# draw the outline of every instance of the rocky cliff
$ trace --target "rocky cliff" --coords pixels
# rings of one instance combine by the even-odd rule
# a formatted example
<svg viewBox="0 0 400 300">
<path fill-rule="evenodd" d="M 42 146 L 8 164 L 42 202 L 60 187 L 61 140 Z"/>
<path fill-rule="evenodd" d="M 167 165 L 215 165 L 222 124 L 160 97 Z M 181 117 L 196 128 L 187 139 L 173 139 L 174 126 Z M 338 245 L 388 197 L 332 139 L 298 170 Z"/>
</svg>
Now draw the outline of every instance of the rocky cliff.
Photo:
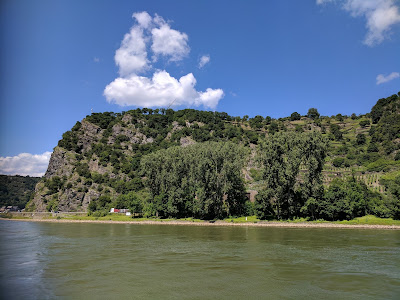
<svg viewBox="0 0 400 300">
<path fill-rule="evenodd" d="M 98 199 L 102 195 L 107 195 L 112 199 L 122 193 L 139 190 L 143 188 L 141 175 L 138 171 L 141 156 L 157 150 L 177 145 L 187 146 L 197 142 L 221 138 L 238 140 L 249 143 L 249 138 L 240 124 L 233 124 L 227 123 L 227 115 L 210 112 L 203 112 L 192 110 L 187 110 L 175 112 L 171 110 L 161 111 L 136 110 L 118 114 L 110 113 L 94 114 L 77 123 L 71 130 L 65 133 L 52 154 L 47 171 L 44 177 L 36 186 L 34 199 L 27 205 L 27 210 L 46 211 L 86 211 L 90 202 Z"/>
<path fill-rule="evenodd" d="M 105 208 L 117 202 L 118 195 L 144 191 L 144 180 L 140 168 L 141 158 L 149 153 L 174 146 L 185 147 L 195 143 L 210 141 L 229 141 L 249 147 L 251 155 L 247 166 L 243 171 L 248 190 L 257 190 L 264 185 L 255 160 L 256 145 L 268 136 L 280 131 L 318 131 L 332 142 L 324 168 L 324 184 L 329 185 L 335 177 L 355 176 L 359 180 L 365 182 L 374 192 L 385 193 L 385 188 L 379 181 L 382 172 L 395 171 L 399 169 L 400 151 L 400 93 L 384 99 L 380 99 L 369 114 L 358 116 L 354 114 L 347 116 L 339 114 L 335 116 L 314 118 L 293 113 L 290 117 L 278 119 L 260 116 L 251 117 L 232 117 L 225 113 L 201 111 L 190 109 L 175 111 L 171 109 L 138 109 L 120 113 L 95 113 L 76 123 L 71 130 L 63 134 L 62 138 L 54 149 L 46 174 L 36 186 L 34 198 L 27 205 L 27 210 L 46 211 L 86 211 L 91 203 L 96 202 L 96 209 Z"/>
</svg>

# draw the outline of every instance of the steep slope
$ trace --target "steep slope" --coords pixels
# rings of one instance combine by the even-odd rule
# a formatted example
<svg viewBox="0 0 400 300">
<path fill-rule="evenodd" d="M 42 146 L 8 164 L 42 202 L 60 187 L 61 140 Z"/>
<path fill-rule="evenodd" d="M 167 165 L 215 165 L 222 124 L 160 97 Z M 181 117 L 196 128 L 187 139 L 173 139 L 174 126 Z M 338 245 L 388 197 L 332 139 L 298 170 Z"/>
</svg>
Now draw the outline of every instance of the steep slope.
<svg viewBox="0 0 400 300">
<path fill-rule="evenodd" d="M 34 191 L 35 186 L 40 179 L 39 177 L 19 176 L 14 176 L 0 175 L 0 207 L 5 206 L 17 206 L 21 209 L 25 208 L 26 203 L 30 200 L 30 198 Z"/>
<path fill-rule="evenodd" d="M 400 96 L 394 95 L 388 98 L 379 100 L 372 110 L 371 114 L 346 116 L 340 114 L 329 117 L 320 116 L 315 109 L 310 109 L 309 114 L 303 117 L 294 112 L 290 117 L 277 119 L 262 116 L 248 117 L 232 117 L 225 113 L 201 111 L 189 109 L 174 111 L 170 109 L 138 109 L 120 113 L 95 113 L 76 123 L 72 130 L 65 133 L 52 154 L 47 172 L 42 180 L 36 185 L 34 198 L 27 206 L 27 210 L 48 211 L 54 210 L 65 211 L 86 211 L 90 203 L 96 201 L 98 207 L 106 207 L 115 202 L 119 195 L 134 192 L 143 192 L 146 198 L 142 175 L 139 169 L 141 158 L 145 155 L 174 146 L 182 146 L 209 141 L 229 141 L 249 148 L 250 158 L 243 172 L 248 190 L 259 191 L 263 186 L 255 159 L 256 145 L 269 136 L 280 131 L 292 131 L 296 132 L 319 131 L 331 142 L 323 172 L 325 185 L 329 185 L 333 179 L 352 175 L 358 180 L 367 184 L 370 189 L 383 194 L 387 193 L 385 186 L 379 182 L 384 172 L 397 172 L 400 168 L 400 121 L 399 116 Z"/>
<path fill-rule="evenodd" d="M 96 113 L 75 124 L 72 130 L 65 133 L 52 154 L 48 169 L 42 181 L 36 186 L 35 196 L 28 209 L 40 211 L 52 210 L 69 211 L 85 211 L 92 200 L 99 199 L 103 193 L 114 199 L 119 194 L 143 189 L 142 179 L 138 171 L 140 160 L 143 155 L 162 149 L 178 145 L 184 146 L 197 142 L 212 140 L 229 140 L 246 144 L 257 142 L 259 135 L 251 130 L 244 130 L 239 123 L 233 124 L 229 123 L 231 118 L 227 114 L 189 110 L 178 111 L 164 110 L 139 109 L 119 114 L 109 113 L 100 114 Z"/>
</svg>

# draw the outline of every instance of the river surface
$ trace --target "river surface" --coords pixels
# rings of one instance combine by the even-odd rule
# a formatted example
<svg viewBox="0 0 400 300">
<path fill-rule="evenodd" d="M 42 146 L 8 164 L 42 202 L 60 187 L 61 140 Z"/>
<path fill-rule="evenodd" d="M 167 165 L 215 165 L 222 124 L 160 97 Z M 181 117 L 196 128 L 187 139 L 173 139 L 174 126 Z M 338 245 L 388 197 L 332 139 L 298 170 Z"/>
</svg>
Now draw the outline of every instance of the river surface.
<svg viewBox="0 0 400 300">
<path fill-rule="evenodd" d="M 0 299 L 311 299 L 400 299 L 400 230 L 298 228 L 221 227 L 197 226 L 58 223 L 41 223 L 0 220 Z"/>
</svg>

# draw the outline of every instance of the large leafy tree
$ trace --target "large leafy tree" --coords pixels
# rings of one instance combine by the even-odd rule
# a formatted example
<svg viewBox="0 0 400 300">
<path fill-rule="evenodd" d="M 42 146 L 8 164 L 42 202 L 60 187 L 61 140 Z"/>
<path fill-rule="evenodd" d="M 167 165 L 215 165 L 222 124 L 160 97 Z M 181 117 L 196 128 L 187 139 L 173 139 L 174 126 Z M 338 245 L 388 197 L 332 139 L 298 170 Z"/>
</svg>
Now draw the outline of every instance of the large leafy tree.
<svg viewBox="0 0 400 300">
<path fill-rule="evenodd" d="M 301 119 L 301 115 L 297 112 L 293 112 L 290 117 L 291 122 L 292 121 L 299 120 Z"/>
<path fill-rule="evenodd" d="M 180 217 L 193 216 L 205 219 L 219 218 L 228 215 L 237 215 L 242 213 L 245 208 L 244 185 L 241 173 L 246 155 L 244 148 L 229 142 L 206 142 L 184 147 L 173 147 L 155 152 L 143 157 L 141 161 L 142 172 L 146 179 L 146 184 L 150 191 L 152 196 L 151 200 L 152 214 L 161 217 Z"/>
<path fill-rule="evenodd" d="M 263 177 L 265 184 L 265 189 L 256 200 L 256 209 L 259 217 L 265 218 L 267 213 L 271 213 L 271 204 L 278 219 L 285 218 L 289 218 L 298 215 L 304 203 L 307 199 L 312 197 L 318 199 L 323 196 L 322 178 L 321 174 L 326 153 L 327 147 L 325 140 L 320 133 L 315 132 L 298 134 L 291 132 L 282 132 L 271 136 L 263 143 L 259 146 L 259 160 L 263 169 Z"/>
<path fill-rule="evenodd" d="M 307 117 L 313 119 L 314 119 L 314 120 L 319 118 L 320 115 L 317 109 L 315 108 L 311 108 L 308 110 Z"/>
</svg>

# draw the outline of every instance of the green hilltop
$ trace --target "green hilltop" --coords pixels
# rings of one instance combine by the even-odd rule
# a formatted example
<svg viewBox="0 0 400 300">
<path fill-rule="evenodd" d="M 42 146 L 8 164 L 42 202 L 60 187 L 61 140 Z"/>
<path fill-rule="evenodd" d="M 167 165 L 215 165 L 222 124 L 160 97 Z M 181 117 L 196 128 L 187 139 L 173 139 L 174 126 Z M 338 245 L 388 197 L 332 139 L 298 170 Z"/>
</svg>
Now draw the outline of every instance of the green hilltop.
<svg viewBox="0 0 400 300">
<path fill-rule="evenodd" d="M 149 217 L 195 217 L 207 219 L 256 214 L 263 219 L 304 217 L 312 219 L 321 218 L 330 220 L 350 219 L 368 214 L 373 214 L 380 217 L 398 217 L 400 192 L 400 91 L 399 94 L 378 100 L 371 112 L 364 115 L 350 115 L 321 116 L 316 108 L 310 108 L 306 116 L 295 112 L 285 118 L 274 119 L 268 116 L 235 117 L 223 112 L 215 112 L 187 109 L 176 111 L 169 109 L 137 109 L 119 113 L 95 113 L 76 123 L 71 130 L 65 133 L 54 149 L 46 174 L 37 185 L 34 197 L 27 205 L 27 211 L 85 211 L 98 216 L 106 214 L 110 208 L 129 208 L 133 212 Z"/>
<path fill-rule="evenodd" d="M 27 203 L 33 195 L 34 189 L 36 185 L 40 179 L 39 177 L 19 176 L 14 176 L 0 175 L 0 207 L 7 206 L 18 206 L 19 209 L 23 209 Z"/>
</svg>

